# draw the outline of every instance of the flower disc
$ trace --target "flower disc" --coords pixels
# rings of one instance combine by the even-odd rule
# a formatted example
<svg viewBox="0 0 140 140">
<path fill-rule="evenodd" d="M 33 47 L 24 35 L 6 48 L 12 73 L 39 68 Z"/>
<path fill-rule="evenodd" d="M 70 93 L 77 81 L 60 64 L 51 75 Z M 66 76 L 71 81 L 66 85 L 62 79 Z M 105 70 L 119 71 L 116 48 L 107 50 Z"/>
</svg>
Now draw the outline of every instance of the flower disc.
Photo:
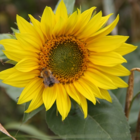
<svg viewBox="0 0 140 140">
<path fill-rule="evenodd" d="M 87 67 L 87 61 L 88 53 L 86 49 L 85 48 L 85 44 L 84 44 L 78 40 L 70 36 L 67 37 L 62 37 L 55 39 L 47 41 L 47 42 L 44 46 L 41 53 L 40 54 L 40 61 L 44 61 L 44 63 L 42 63 L 46 65 L 41 65 L 39 66 L 42 68 L 44 67 L 52 71 L 54 76 L 56 77 L 59 82 L 64 84 L 65 83 L 73 82 L 74 80 L 78 80 L 83 74 Z M 51 43 L 51 47 L 49 42 L 53 42 L 53 46 Z M 39 63 L 41 64 L 41 62 Z M 50 49 L 47 49 L 48 48 Z"/>
</svg>

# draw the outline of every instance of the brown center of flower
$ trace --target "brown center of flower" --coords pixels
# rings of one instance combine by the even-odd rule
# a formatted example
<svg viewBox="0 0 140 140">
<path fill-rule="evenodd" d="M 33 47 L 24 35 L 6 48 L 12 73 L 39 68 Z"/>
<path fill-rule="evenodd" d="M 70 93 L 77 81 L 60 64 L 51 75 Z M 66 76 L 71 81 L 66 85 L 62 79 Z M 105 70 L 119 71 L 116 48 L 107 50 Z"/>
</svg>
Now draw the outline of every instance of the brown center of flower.
<svg viewBox="0 0 140 140">
<path fill-rule="evenodd" d="M 88 55 L 88 51 L 85 46 L 86 44 L 72 36 L 59 36 L 61 37 L 54 38 L 50 40 L 47 40 L 44 46 L 43 46 L 39 55 L 39 59 L 40 69 L 46 68 L 52 72 L 54 77 L 61 83 L 65 84 L 66 83 L 70 83 L 76 80 L 78 80 L 83 74 L 85 70 L 86 72 L 87 67 Z"/>
</svg>

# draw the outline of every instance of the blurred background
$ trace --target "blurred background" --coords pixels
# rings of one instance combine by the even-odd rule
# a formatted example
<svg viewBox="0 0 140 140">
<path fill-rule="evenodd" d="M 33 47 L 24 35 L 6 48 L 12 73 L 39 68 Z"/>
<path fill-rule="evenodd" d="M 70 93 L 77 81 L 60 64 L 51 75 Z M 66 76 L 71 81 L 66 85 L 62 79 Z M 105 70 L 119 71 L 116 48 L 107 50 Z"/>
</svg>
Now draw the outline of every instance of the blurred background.
<svg viewBox="0 0 140 140">
<path fill-rule="evenodd" d="M 32 135 L 34 136 L 38 134 L 39 137 L 46 135 L 51 136 L 55 135 L 50 131 L 46 125 L 45 120 L 45 114 L 44 110 L 40 112 L 27 122 L 26 125 L 22 125 L 23 114 L 24 110 L 24 105 L 17 105 L 16 102 L 17 98 L 20 94 L 22 90 L 5 85 L 0 82 L 0 123 L 9 131 L 11 135 L 15 136 L 17 132 L 20 128 L 21 125 L 23 129 L 18 132 L 17 137 L 21 140 L 35 140 L 39 138 L 35 137 L 28 137 Z M 127 42 L 135 45 L 140 46 L 140 0 L 76 0 L 75 6 L 75 10 L 81 6 L 82 10 L 83 11 L 93 6 L 97 6 L 96 12 L 102 10 L 104 16 L 111 13 L 115 13 L 111 18 L 108 23 L 112 22 L 118 13 L 120 15 L 120 19 L 117 27 L 113 30 L 112 34 L 116 34 L 130 36 Z M 16 21 L 16 16 L 17 14 L 23 17 L 29 21 L 28 14 L 32 15 L 39 20 L 39 16 L 41 16 L 45 6 L 50 6 L 53 10 L 58 1 L 59 0 L 0 0 L 0 34 L 12 33 L 11 27 L 16 28 L 17 30 Z M 134 136 L 136 129 L 136 124 L 140 107 L 140 100 L 138 95 L 133 104 L 130 114 L 129 123 L 131 131 L 132 137 Z M 140 67 L 140 49 L 138 46 L 138 49 L 132 53 L 125 56 L 128 61 L 128 63 L 124 65 L 129 69 L 136 67 Z M 126 93 L 126 89 L 120 89 L 113 91 L 120 102 L 124 109 Z M 140 73 L 135 72 L 135 77 L 134 96 L 140 91 Z M 10 67 L 13 65 L 3 63 L 6 60 L 0 60 L 0 71 Z M 11 140 L 5 134 L 0 133 L 0 139 Z M 124 80 L 128 81 L 128 76 Z M 16 100 L 14 99 L 16 95 Z M 56 138 L 58 139 L 58 137 L 54 137 Z M 23 137 L 24 134 L 24 139 Z"/>
</svg>

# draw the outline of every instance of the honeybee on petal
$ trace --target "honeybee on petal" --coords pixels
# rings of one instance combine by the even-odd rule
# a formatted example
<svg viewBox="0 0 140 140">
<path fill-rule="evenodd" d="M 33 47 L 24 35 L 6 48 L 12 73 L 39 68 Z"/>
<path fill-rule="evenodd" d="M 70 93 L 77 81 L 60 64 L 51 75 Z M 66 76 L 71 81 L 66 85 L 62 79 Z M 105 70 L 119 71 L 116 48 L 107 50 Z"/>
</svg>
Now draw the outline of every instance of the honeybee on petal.
<svg viewBox="0 0 140 140">
<path fill-rule="evenodd" d="M 43 82 L 46 88 L 47 87 L 52 87 L 55 83 L 59 83 L 59 81 L 54 77 L 52 72 L 51 71 L 51 70 L 46 69 L 48 68 L 43 68 L 39 77 L 42 78 L 43 78 Z"/>
</svg>

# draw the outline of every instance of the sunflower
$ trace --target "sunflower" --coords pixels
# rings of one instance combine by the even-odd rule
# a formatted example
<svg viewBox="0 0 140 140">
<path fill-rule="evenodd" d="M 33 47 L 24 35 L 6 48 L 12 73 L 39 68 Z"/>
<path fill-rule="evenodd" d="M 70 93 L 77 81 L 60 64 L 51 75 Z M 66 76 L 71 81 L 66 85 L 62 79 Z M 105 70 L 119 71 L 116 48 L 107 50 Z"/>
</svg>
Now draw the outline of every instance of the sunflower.
<svg viewBox="0 0 140 140">
<path fill-rule="evenodd" d="M 18 104 L 22 104 L 31 101 L 28 109 L 24 112 L 29 113 L 44 104 L 47 112 L 56 101 L 57 109 L 61 115 L 63 120 L 66 118 L 71 108 L 71 101 L 72 99 L 76 101 L 82 109 L 84 114 L 85 119 L 87 116 L 87 100 L 91 101 L 95 105 L 98 98 L 112 102 L 111 98 L 107 90 L 126 87 L 128 85 L 121 79 L 117 76 L 126 76 L 130 74 L 130 71 L 120 64 L 127 62 L 122 56 L 136 49 L 136 47 L 124 42 L 129 38 L 126 36 L 108 35 L 116 25 L 119 19 L 119 15 L 109 26 L 104 26 L 112 14 L 102 17 L 102 11 L 93 16 L 94 7 L 91 8 L 81 13 L 79 9 L 72 14 L 68 15 L 66 7 L 63 0 L 59 4 L 55 14 L 50 7 L 46 7 L 40 21 L 37 20 L 30 15 L 31 24 L 21 17 L 17 15 L 17 23 L 20 33 L 15 33 L 16 39 L 5 39 L 0 42 L 5 48 L 4 53 L 10 59 L 17 62 L 16 66 L 0 72 L 0 79 L 2 79 L 4 83 L 17 87 L 25 87 L 18 100 Z"/>
</svg>

